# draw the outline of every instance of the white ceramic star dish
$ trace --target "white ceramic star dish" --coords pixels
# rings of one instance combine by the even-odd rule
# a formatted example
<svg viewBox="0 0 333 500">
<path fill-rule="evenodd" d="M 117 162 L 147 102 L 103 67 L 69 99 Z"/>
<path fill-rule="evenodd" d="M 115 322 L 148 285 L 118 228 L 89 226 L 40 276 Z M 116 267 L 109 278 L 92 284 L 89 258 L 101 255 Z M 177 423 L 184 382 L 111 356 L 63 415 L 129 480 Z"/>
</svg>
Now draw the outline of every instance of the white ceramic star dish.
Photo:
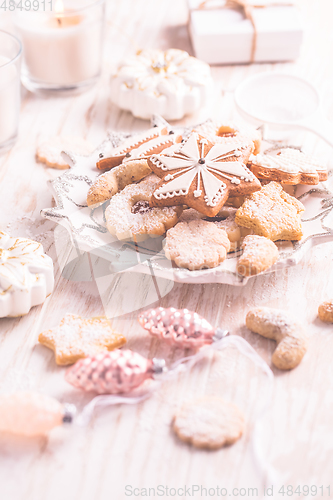
<svg viewBox="0 0 333 500">
<path fill-rule="evenodd" d="M 53 264 L 52 259 L 43 252 L 43 248 L 41 244 L 35 241 L 24 238 L 19 238 L 11 237 L 6 233 L 0 231 L 0 318 L 9 316 L 13 317 L 20 316 L 27 314 L 31 308 L 44 302 L 47 296 L 51 294 L 54 285 Z"/>
<path fill-rule="evenodd" d="M 225 261 L 216 268 L 191 271 L 173 266 L 165 256 L 162 247 L 162 240 L 149 239 L 141 243 L 139 253 L 133 244 L 116 240 L 106 229 L 104 214 L 107 203 L 96 209 L 87 208 L 86 199 L 88 189 L 100 173 L 94 165 L 100 153 L 118 145 L 123 137 L 113 133 L 90 157 L 82 157 L 66 154 L 71 160 L 72 168 L 48 184 L 56 201 L 56 207 L 42 210 L 42 216 L 58 223 L 67 228 L 73 244 L 79 252 L 89 252 L 92 259 L 95 277 L 101 273 L 110 274 L 129 270 L 149 274 L 183 283 L 221 283 L 242 286 L 251 278 L 242 277 L 235 271 L 239 253 L 230 253 Z M 284 241 L 278 242 L 280 257 L 278 261 L 268 272 L 272 272 L 296 265 L 310 248 L 317 244 L 333 240 L 333 183 L 333 178 L 317 186 L 308 186 L 300 185 L 296 187 L 295 196 L 302 201 L 306 209 L 303 215 L 303 229 L 304 235 L 301 241 L 296 242 Z"/>
</svg>

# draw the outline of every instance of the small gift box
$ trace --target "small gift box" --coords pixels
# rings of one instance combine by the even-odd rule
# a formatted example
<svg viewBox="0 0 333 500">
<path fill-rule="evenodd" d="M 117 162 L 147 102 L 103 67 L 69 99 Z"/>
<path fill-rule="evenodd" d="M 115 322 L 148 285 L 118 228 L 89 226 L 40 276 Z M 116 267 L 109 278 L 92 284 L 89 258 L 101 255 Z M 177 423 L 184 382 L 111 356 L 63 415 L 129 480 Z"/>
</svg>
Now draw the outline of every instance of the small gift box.
<svg viewBox="0 0 333 500">
<path fill-rule="evenodd" d="M 303 31 L 300 10 L 292 3 L 287 1 L 269 0 L 188 0 L 190 12 L 189 19 L 189 29 L 196 57 L 210 64 L 234 64 L 254 62 L 268 62 L 294 60 L 299 54 L 303 36 Z"/>
</svg>

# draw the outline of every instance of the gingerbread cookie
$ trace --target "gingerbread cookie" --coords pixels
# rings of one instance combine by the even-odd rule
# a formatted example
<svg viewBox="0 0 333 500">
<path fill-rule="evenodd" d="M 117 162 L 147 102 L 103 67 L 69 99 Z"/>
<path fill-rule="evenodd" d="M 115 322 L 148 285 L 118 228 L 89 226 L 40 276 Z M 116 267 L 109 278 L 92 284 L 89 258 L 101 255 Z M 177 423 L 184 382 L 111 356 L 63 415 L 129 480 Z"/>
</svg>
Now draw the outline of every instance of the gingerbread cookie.
<svg viewBox="0 0 333 500">
<path fill-rule="evenodd" d="M 192 133 L 185 143 L 172 155 L 153 155 L 148 159 L 148 163 L 153 172 L 163 178 L 151 198 L 151 206 L 187 205 L 210 217 L 215 216 L 231 193 L 236 196 L 250 193 L 260 189 L 260 182 L 247 168 L 245 164 L 252 150 L 251 145 L 236 149 L 231 146 L 223 144 L 213 144 L 204 137 L 196 133 Z"/>
<path fill-rule="evenodd" d="M 244 145 L 245 144 L 253 144 L 253 154 L 256 155 L 260 152 L 261 144 L 261 133 L 257 130 L 250 127 L 241 126 L 241 127 L 233 123 L 222 123 L 211 120 L 206 120 L 208 121 L 194 129 L 194 131 L 209 137 L 212 142 L 218 142 L 226 144 Z"/>
<path fill-rule="evenodd" d="M 102 351 L 115 349 L 120 347 L 126 343 L 126 338 L 122 335 L 113 331 L 110 326 L 109 320 L 104 317 L 93 317 L 88 319 L 72 314 L 67 314 L 61 321 L 58 327 L 41 333 L 38 339 L 40 343 L 53 350 L 55 354 L 55 360 L 58 365 L 67 365 L 75 363 L 76 361 L 89 355 L 95 355 Z"/>
<path fill-rule="evenodd" d="M 245 200 L 245 196 L 230 196 L 226 202 L 225 206 L 228 206 L 232 208 L 238 208 L 243 204 Z"/>
<path fill-rule="evenodd" d="M 319 319 L 325 322 L 333 323 L 333 301 L 332 299 L 330 300 L 325 302 L 320 305 L 318 309 L 318 315 Z"/>
<path fill-rule="evenodd" d="M 86 156 L 92 153 L 94 148 L 89 142 L 82 138 L 78 137 L 61 137 L 57 136 L 49 139 L 41 143 L 37 148 L 36 157 L 37 161 L 45 164 L 49 167 L 59 169 L 66 169 L 70 167 L 61 156 L 62 151 L 69 151 L 75 154 Z"/>
<path fill-rule="evenodd" d="M 328 176 L 327 169 L 319 162 L 296 149 L 286 148 L 275 154 L 262 154 L 255 156 L 251 156 L 248 166 L 253 173 L 260 179 L 266 179 L 292 185 L 301 184 L 308 184 L 313 185 L 323 181 L 327 180 Z"/>
<path fill-rule="evenodd" d="M 146 159 L 138 159 L 130 161 L 121 164 L 109 171 L 99 176 L 92 186 L 90 188 L 87 195 L 87 204 L 91 207 L 95 207 L 105 202 L 118 192 L 128 185 L 138 182 L 151 173 L 151 169 L 149 167 Z"/>
<path fill-rule="evenodd" d="M 248 312 L 246 318 L 246 325 L 251 331 L 269 339 L 277 341 L 277 346 L 272 356 L 272 361 L 275 366 L 280 369 L 287 370 L 295 368 L 302 360 L 307 350 L 308 342 L 307 337 L 299 324 L 298 324 L 282 311 L 277 310 L 265 307 L 259 307 Z"/>
<path fill-rule="evenodd" d="M 241 437 L 244 431 L 244 418 L 243 414 L 237 406 L 220 398 L 211 396 L 207 396 L 192 400 L 184 404 L 174 417 L 172 427 L 177 436 L 183 441 L 192 445 L 198 448 L 216 449 L 233 444 Z"/>
<path fill-rule="evenodd" d="M 111 234 L 115 236 L 120 240 L 133 238 L 136 241 L 141 241 L 149 237 L 157 237 L 163 235 L 166 231 L 177 223 L 182 211 L 182 207 L 157 207 L 153 208 L 148 205 L 153 191 L 160 180 L 155 175 L 151 175 L 138 184 L 128 185 L 122 191 L 111 198 L 110 204 L 105 213 L 107 228 Z"/>
<path fill-rule="evenodd" d="M 300 215 L 305 209 L 302 203 L 295 198 L 287 194 L 277 182 L 272 182 L 262 188 L 259 192 L 251 194 L 237 211 L 235 220 L 238 225 L 246 227 L 253 230 L 257 235 L 266 237 L 273 241 L 280 240 L 300 240 L 302 237 L 302 225 Z"/>
<path fill-rule="evenodd" d="M 256 275 L 270 268 L 279 258 L 279 253 L 275 244 L 267 238 L 255 235 L 249 235 L 244 238 L 242 245 L 243 253 L 239 259 L 237 265 L 237 273 L 243 276 L 251 276 Z"/>
<path fill-rule="evenodd" d="M 167 232 L 164 250 L 167 257 L 176 263 L 178 267 L 185 268 L 192 270 L 217 267 L 220 263 L 224 261 L 230 248 L 230 243 L 225 231 L 217 227 L 214 223 L 201 220 L 196 220 L 188 222 L 181 222 Z"/>
<path fill-rule="evenodd" d="M 183 137 L 174 133 L 172 130 L 168 131 L 167 127 L 153 127 L 147 131 L 133 136 L 128 139 L 122 144 L 120 146 L 113 149 L 112 154 L 105 158 L 104 158 L 102 153 L 100 156 L 100 160 L 96 165 L 99 170 L 109 170 L 121 164 L 122 162 L 140 158 L 146 158 L 153 154 L 161 153 L 163 150 L 169 148 L 176 143 L 180 143 Z"/>
</svg>

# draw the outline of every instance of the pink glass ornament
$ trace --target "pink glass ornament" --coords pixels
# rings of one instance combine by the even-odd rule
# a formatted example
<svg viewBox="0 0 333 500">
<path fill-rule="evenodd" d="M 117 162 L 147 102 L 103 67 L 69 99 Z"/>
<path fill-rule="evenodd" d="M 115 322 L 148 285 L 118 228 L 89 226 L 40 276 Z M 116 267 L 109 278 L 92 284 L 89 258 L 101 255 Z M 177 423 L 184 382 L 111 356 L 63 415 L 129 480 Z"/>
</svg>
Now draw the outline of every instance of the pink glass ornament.
<svg viewBox="0 0 333 500">
<path fill-rule="evenodd" d="M 158 337 L 170 343 L 186 348 L 193 348 L 198 349 L 205 345 L 210 344 L 226 336 L 228 332 L 218 329 L 213 328 L 209 322 L 197 313 L 186 309 L 164 308 L 161 307 L 145 311 L 138 316 L 138 320 L 141 325 L 153 335 Z"/>
<path fill-rule="evenodd" d="M 94 391 L 100 394 L 122 394 L 130 392 L 139 386 L 146 380 L 154 377 L 154 374 L 164 371 L 164 360 L 149 360 L 130 350 L 116 350 L 99 354 L 94 356 L 90 356 L 77 362 L 70 368 L 66 372 L 65 378 L 72 386 L 88 391 Z"/>
<path fill-rule="evenodd" d="M 72 416 L 68 410 L 73 411 L 73 408 L 68 408 L 60 403 L 55 399 L 42 394 L 30 392 L 18 392 L 11 394 L 4 394 L 0 395 L 0 431 L 2 432 L 25 436 L 42 436 L 46 435 L 54 428 L 66 421 L 68 422 L 72 420 Z M 72 407 L 72 405 L 67 406 Z"/>
</svg>

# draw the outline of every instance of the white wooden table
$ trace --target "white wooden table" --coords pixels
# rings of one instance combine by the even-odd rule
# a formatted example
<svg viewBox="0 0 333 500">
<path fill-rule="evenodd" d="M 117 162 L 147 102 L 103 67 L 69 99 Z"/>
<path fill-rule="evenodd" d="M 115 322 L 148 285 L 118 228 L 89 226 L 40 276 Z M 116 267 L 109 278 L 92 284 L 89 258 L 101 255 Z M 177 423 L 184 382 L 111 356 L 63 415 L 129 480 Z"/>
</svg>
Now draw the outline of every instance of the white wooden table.
<svg viewBox="0 0 333 500">
<path fill-rule="evenodd" d="M 237 350 L 224 350 L 216 359 L 201 363 L 190 372 L 165 385 L 147 401 L 137 406 L 117 406 L 97 411 L 86 428 L 63 428 L 55 430 L 48 440 L 24 440 L 0 436 L 0 500 L 120 500 L 147 491 L 152 499 L 175 494 L 162 488 L 198 487 L 227 489 L 227 496 L 262 497 L 264 488 L 274 484 L 273 499 L 284 498 L 278 491 L 283 485 L 317 485 L 318 491 L 311 498 L 328 498 L 328 485 L 333 496 L 332 465 L 333 438 L 331 428 L 333 409 L 332 326 L 321 324 L 316 317 L 318 304 L 333 295 L 332 265 L 333 243 L 328 243 L 311 250 L 301 264 L 282 273 L 253 278 L 244 288 L 221 285 L 174 285 L 169 293 L 154 305 L 185 307 L 195 310 L 214 324 L 228 328 L 232 334 L 244 337 L 268 364 L 275 344 L 249 332 L 244 325 L 245 312 L 251 307 L 262 305 L 284 309 L 298 318 L 310 335 L 309 351 L 299 368 L 284 374 L 272 368 L 275 376 L 271 404 L 254 433 L 254 425 L 268 392 L 267 377 Z M 81 409 L 91 398 L 70 387 L 64 380 L 64 369 L 57 367 L 52 352 L 37 343 L 38 333 L 57 324 L 66 312 L 90 316 L 104 314 L 105 306 L 113 308 L 120 315 L 113 322 L 129 338 L 129 347 L 147 356 L 165 357 L 168 363 L 184 354 L 148 338 L 136 322 L 137 311 L 124 314 L 126 303 L 137 300 L 151 288 L 151 282 L 143 279 L 139 289 L 117 281 L 108 304 L 100 298 L 98 286 L 94 281 L 80 282 L 68 281 L 62 277 L 54 241 L 55 225 L 40 218 L 40 209 L 52 206 L 52 199 L 45 182 L 60 173 L 35 162 L 34 157 L 37 142 L 42 135 L 70 134 L 86 137 L 96 145 L 104 139 L 107 130 L 133 131 L 146 128 L 147 124 L 118 109 L 109 102 L 108 81 L 111 68 L 134 49 L 132 41 L 139 47 L 175 47 L 191 51 L 186 24 L 188 11 L 184 0 L 123 0 L 109 2 L 104 74 L 97 86 L 85 94 L 70 98 L 41 98 L 25 92 L 23 98 L 19 140 L 13 149 L 0 159 L 0 230 L 37 239 L 55 260 L 56 289 L 43 306 L 35 308 L 24 318 L 0 320 L 0 391 L 32 389 L 57 397 L 60 401 L 73 402 Z M 221 89 L 213 118 L 237 119 L 231 92 L 246 76 L 269 69 L 282 70 L 309 78 L 322 92 L 327 116 L 333 120 L 333 101 L 332 28 L 333 4 L 331 0 L 302 0 L 302 7 L 307 28 L 301 58 L 296 63 L 213 67 L 213 74 Z M 213 452 L 192 449 L 175 438 L 169 427 L 173 413 L 183 400 L 195 394 L 218 394 L 237 403 L 247 416 L 245 436 L 232 447 Z M 309 133 L 297 135 L 297 141 L 306 146 L 307 151 L 329 158 L 332 153 L 324 143 Z M 195 498 L 208 498 L 211 493 L 199 490 Z M 254 449 L 261 453 L 261 464 L 254 461 Z M 196 123 L 198 117 L 186 117 L 183 123 Z M 147 490 L 161 485 L 159 492 Z M 291 498 L 306 498 L 295 493 Z M 174 498 L 183 496 L 180 490 Z M 0 24 L 8 21 L 0 17 Z"/>
</svg>

